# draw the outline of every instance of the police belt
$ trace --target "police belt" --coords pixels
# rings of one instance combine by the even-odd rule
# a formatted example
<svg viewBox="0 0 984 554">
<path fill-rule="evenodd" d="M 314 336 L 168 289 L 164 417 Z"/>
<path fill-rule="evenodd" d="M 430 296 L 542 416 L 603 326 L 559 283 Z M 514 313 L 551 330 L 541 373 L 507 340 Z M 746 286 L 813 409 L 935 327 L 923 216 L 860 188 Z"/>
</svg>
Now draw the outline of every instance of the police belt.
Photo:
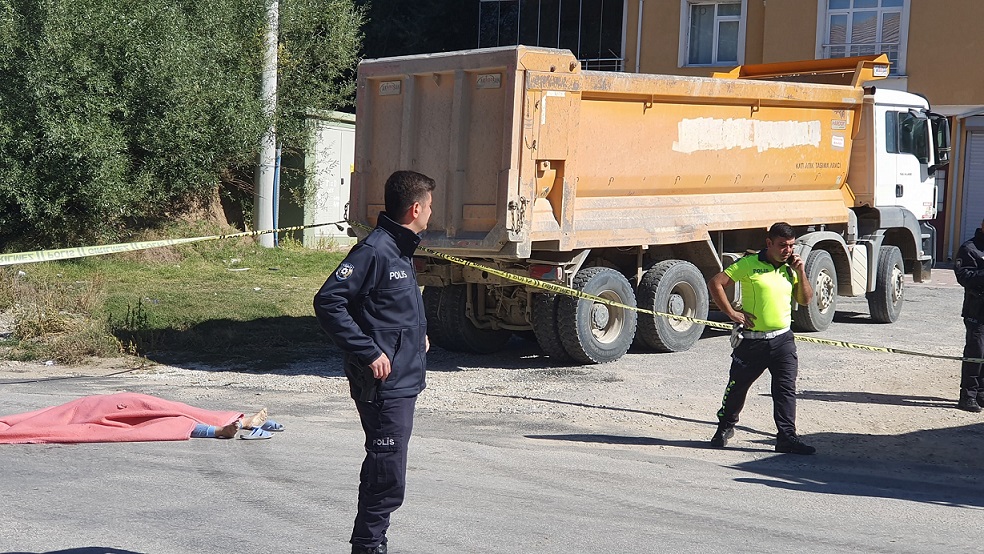
<svg viewBox="0 0 984 554">
<path fill-rule="evenodd" d="M 751 331 L 747 330 L 742 331 L 742 337 L 746 339 L 771 339 L 784 334 L 790 331 L 790 326 L 785 328 L 766 332 Z"/>
</svg>

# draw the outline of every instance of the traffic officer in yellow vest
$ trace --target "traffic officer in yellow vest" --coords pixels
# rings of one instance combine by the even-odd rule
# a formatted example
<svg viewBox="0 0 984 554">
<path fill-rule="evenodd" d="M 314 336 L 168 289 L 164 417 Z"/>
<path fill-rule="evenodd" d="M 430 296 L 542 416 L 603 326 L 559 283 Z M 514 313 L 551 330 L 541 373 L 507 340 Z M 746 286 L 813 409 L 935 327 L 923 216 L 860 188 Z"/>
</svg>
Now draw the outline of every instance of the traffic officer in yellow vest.
<svg viewBox="0 0 984 554">
<path fill-rule="evenodd" d="M 712 278 L 708 283 L 709 293 L 719 308 L 737 325 L 741 326 L 733 352 L 729 379 L 718 415 L 718 428 L 711 441 L 712 447 L 724 447 L 732 436 L 750 387 L 765 370 L 769 369 L 772 377 L 771 390 L 774 408 L 774 417 L 778 432 L 775 450 L 782 453 L 814 454 L 817 449 L 802 442 L 796 434 L 796 384 L 798 361 L 794 336 L 790 328 L 792 300 L 804 306 L 812 300 L 813 291 L 806 274 L 804 261 L 792 252 L 797 238 L 789 223 L 778 222 L 769 229 L 765 249 L 756 254 L 743 257 Z M 741 283 L 742 310 L 735 310 L 727 299 L 725 288 L 736 282 Z"/>
</svg>

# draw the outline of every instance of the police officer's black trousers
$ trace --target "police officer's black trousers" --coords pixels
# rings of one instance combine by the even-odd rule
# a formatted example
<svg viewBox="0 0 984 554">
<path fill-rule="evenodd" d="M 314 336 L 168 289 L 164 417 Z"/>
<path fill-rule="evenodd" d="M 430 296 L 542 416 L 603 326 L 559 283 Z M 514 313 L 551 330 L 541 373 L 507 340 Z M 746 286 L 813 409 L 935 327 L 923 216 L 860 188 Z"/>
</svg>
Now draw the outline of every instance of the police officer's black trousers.
<svg viewBox="0 0 984 554">
<path fill-rule="evenodd" d="M 978 323 L 975 319 L 964 318 L 966 330 L 966 339 L 963 357 L 979 358 L 984 357 L 984 323 Z M 982 363 L 963 362 L 962 367 L 960 388 L 970 396 L 974 396 L 977 392 L 984 392 L 984 375 L 982 375 Z"/>
<path fill-rule="evenodd" d="M 770 339 L 744 339 L 733 352 L 729 380 L 720 409 L 717 415 L 721 426 L 732 427 L 739 421 L 739 414 L 744 406 L 749 388 L 762 374 L 768 367 L 772 377 L 771 390 L 774 408 L 774 418 L 780 437 L 794 436 L 796 432 L 795 426 L 796 408 L 795 398 L 798 361 L 794 336 L 791 331 Z"/>
<path fill-rule="evenodd" d="M 407 449 L 412 429 L 416 396 L 408 398 L 398 398 L 356 403 L 366 438 L 365 447 L 367 455 L 361 467 L 358 509 L 351 540 L 352 545 L 371 548 L 386 542 L 385 533 L 389 526 L 390 514 L 402 505 L 405 491 L 407 460 Z"/>
</svg>

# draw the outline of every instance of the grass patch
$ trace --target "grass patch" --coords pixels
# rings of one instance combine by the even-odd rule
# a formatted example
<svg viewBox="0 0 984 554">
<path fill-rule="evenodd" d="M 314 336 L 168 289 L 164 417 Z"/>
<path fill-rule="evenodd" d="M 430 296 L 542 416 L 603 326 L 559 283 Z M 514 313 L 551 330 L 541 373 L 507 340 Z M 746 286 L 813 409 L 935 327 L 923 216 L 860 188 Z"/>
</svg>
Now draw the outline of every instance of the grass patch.
<svg viewBox="0 0 984 554">
<path fill-rule="evenodd" d="M 311 310 L 313 295 L 345 255 L 334 252 L 308 250 L 289 240 L 276 249 L 261 248 L 249 239 L 227 239 L 132 253 L 9 267 L 0 274 L 0 310 L 13 318 L 13 332 L 2 345 L 9 359 L 51 359 L 73 364 L 89 356 L 106 356 L 127 353 L 162 361 L 187 361 L 245 369 L 277 369 L 310 353 L 309 348 L 324 349 L 326 342 Z"/>
</svg>

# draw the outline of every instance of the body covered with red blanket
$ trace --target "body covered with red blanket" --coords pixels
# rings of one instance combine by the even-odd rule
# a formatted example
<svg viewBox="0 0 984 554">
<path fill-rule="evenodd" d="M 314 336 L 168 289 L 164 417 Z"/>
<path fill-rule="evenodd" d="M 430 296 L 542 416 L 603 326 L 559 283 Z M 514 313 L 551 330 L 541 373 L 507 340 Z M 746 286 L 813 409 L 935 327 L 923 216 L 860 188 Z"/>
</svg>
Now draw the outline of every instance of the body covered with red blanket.
<svg viewBox="0 0 984 554">
<path fill-rule="evenodd" d="M 223 427 L 244 416 L 239 412 L 207 410 L 134 392 L 84 397 L 64 404 L 31 412 L 0 417 L 0 444 L 29 443 L 65 443 L 166 441 L 187 440 L 197 423 Z"/>
</svg>

